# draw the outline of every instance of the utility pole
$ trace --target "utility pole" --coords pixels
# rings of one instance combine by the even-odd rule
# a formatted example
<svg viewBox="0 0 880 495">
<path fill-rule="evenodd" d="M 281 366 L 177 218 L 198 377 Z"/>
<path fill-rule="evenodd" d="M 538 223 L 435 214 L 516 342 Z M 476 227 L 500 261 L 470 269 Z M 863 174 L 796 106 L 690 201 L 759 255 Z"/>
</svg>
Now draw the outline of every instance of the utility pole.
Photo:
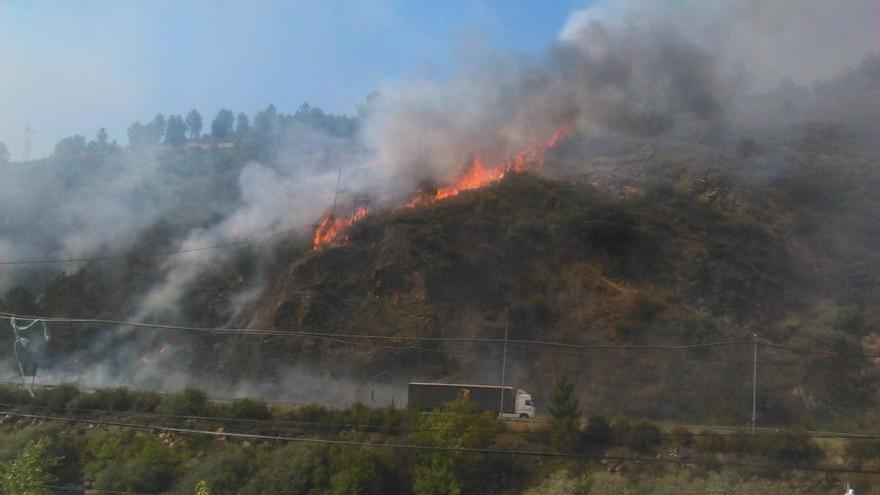
<svg viewBox="0 0 880 495">
<path fill-rule="evenodd" d="M 754 434 L 756 426 L 756 402 L 757 380 L 758 348 L 757 334 L 753 334 L 753 389 L 752 406 L 751 429 L 752 434 Z"/>
<path fill-rule="evenodd" d="M 341 171 L 342 173 L 341 166 L 338 170 L 338 172 L 337 183 L 334 196 L 334 201 L 333 205 L 332 214 L 335 215 L 335 214 L 337 203 L 341 181 Z"/>
<path fill-rule="evenodd" d="M 505 320 L 505 331 L 502 362 L 501 385 L 499 417 L 503 417 L 504 397 L 505 388 L 506 360 L 507 346 L 509 326 L 509 309 L 508 309 Z"/>
</svg>

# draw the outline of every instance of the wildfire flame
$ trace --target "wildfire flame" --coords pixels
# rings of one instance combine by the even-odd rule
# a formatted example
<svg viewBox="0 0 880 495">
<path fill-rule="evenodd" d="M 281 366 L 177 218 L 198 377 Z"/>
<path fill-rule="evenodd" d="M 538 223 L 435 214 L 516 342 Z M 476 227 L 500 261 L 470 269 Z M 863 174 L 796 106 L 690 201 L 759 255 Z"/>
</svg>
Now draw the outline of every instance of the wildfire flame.
<svg viewBox="0 0 880 495">
<path fill-rule="evenodd" d="M 503 162 L 492 165 L 488 164 L 481 156 L 475 156 L 466 170 L 455 179 L 450 185 L 441 187 L 432 195 L 420 195 L 407 202 L 406 207 L 415 207 L 446 199 L 457 195 L 463 191 L 478 189 L 499 181 L 510 173 L 522 173 L 526 171 L 544 168 L 544 155 L 570 133 L 570 127 L 564 126 L 557 129 L 546 141 L 537 143 L 506 158 Z"/>
<path fill-rule="evenodd" d="M 490 164 L 480 155 L 474 156 L 467 168 L 448 185 L 439 188 L 431 194 L 419 194 L 404 205 L 408 208 L 416 207 L 447 199 L 468 190 L 478 189 L 500 181 L 510 173 L 516 174 L 543 168 L 545 160 L 545 154 L 569 134 L 572 129 L 568 126 L 561 126 L 542 142 L 538 142 L 506 158 L 500 163 Z M 349 239 L 343 234 L 351 225 L 365 217 L 368 212 L 366 208 L 358 207 L 350 217 L 340 217 L 328 210 L 313 234 L 313 248 L 316 251 L 325 246 L 345 244 Z"/>
<path fill-rule="evenodd" d="M 145 355 L 140 358 L 141 364 L 151 364 L 155 362 L 158 356 L 157 355 L 165 354 L 169 349 L 168 344 L 163 344 L 159 350 L 157 354 L 149 355 Z"/>
<path fill-rule="evenodd" d="M 313 249 L 317 250 L 323 247 L 335 244 L 343 244 L 347 241 L 347 237 L 342 234 L 354 223 L 360 220 L 366 216 L 369 210 L 363 207 L 357 207 L 350 217 L 340 217 L 334 214 L 329 208 L 313 234 Z"/>
</svg>

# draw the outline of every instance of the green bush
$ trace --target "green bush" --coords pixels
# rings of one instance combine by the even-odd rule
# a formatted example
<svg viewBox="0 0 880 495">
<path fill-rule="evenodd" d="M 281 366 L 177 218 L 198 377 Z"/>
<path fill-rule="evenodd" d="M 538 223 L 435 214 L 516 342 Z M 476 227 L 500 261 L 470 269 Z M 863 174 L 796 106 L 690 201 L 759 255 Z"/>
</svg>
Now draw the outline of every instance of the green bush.
<svg viewBox="0 0 880 495">
<path fill-rule="evenodd" d="M 253 419 L 262 420 L 269 419 L 271 416 L 268 406 L 265 402 L 251 399 L 240 399 L 232 402 L 229 408 L 229 411 L 232 417 L 240 419 Z"/>
<path fill-rule="evenodd" d="M 289 495 L 308 495 L 326 493 L 330 486 L 330 476 L 326 449 L 307 447 L 300 445 L 289 445 L 274 451 L 267 461 L 238 493 L 244 495 L 280 494 Z"/>
<path fill-rule="evenodd" d="M 614 440 L 614 431 L 610 422 L 606 417 L 599 415 L 595 415 L 589 417 L 587 426 L 585 430 L 585 435 L 587 440 L 590 444 L 603 446 L 612 443 Z"/>
<path fill-rule="evenodd" d="M 200 481 L 204 481 L 214 495 L 234 494 L 246 484 L 252 472 L 254 465 L 254 455 L 238 446 L 232 445 L 222 450 L 209 454 L 194 467 L 188 470 L 186 474 L 178 484 L 175 493 L 182 495 L 192 495 Z"/>
<path fill-rule="evenodd" d="M 342 447 L 330 451 L 331 462 L 335 470 L 330 480 L 330 494 L 335 495 L 381 495 L 392 492 L 390 488 L 389 476 L 375 453 L 369 450 Z"/>
<path fill-rule="evenodd" d="M 797 426 L 788 431 L 779 433 L 758 434 L 754 436 L 754 447 L 756 452 L 766 456 L 781 460 L 794 462 L 811 460 L 819 456 L 821 452 L 805 428 Z"/>
<path fill-rule="evenodd" d="M 77 387 L 72 384 L 61 384 L 54 387 L 39 388 L 35 391 L 34 404 L 54 409 L 64 409 L 70 401 L 74 400 L 80 393 Z"/>
<path fill-rule="evenodd" d="M 716 432 L 704 429 L 694 437 L 694 447 L 699 450 L 707 452 L 720 452 L 724 450 L 726 446 L 724 437 Z"/>
<path fill-rule="evenodd" d="M 6 494 L 35 495 L 49 494 L 50 490 L 43 486 L 52 485 L 58 481 L 58 477 L 53 473 L 61 463 L 62 458 L 53 454 L 50 444 L 50 440 L 46 437 L 41 437 L 27 443 L 18 456 L 2 466 L 0 470 L 0 485 Z"/>
<path fill-rule="evenodd" d="M 124 388 L 118 389 L 100 389 L 90 393 L 82 394 L 68 403 L 68 410 L 94 410 L 125 411 L 130 410 L 133 402 L 130 392 Z"/>
<path fill-rule="evenodd" d="M 552 390 L 548 410 L 550 414 L 550 427 L 551 431 L 550 442 L 555 449 L 564 452 L 574 451 L 580 444 L 581 440 L 580 421 L 580 411 L 577 397 L 575 393 L 573 383 L 564 375 L 555 380 L 554 389 Z"/>
<path fill-rule="evenodd" d="M 693 440 L 694 436 L 691 431 L 684 427 L 679 426 L 674 429 L 672 433 L 672 438 L 675 445 L 679 447 L 689 447 L 693 444 Z"/>
<path fill-rule="evenodd" d="M 619 420 L 612 426 L 618 444 L 640 453 L 648 453 L 661 444 L 662 440 L 659 428 L 652 423 L 645 421 L 640 421 L 635 423 L 631 423 L 625 420 Z"/>
<path fill-rule="evenodd" d="M 858 461 L 871 460 L 880 458 L 880 441 L 864 439 L 854 439 L 846 442 L 845 450 L 847 457 Z"/>
<path fill-rule="evenodd" d="M 0 404 L 18 405 L 27 403 L 30 401 L 30 397 L 27 391 L 21 387 L 9 385 L 2 385 L 0 388 Z"/>
<path fill-rule="evenodd" d="M 187 388 L 178 393 L 168 394 L 162 397 L 156 409 L 157 413 L 168 415 L 174 415 L 195 416 L 204 415 L 207 402 L 207 395 L 202 391 L 195 388 Z"/>
<path fill-rule="evenodd" d="M 136 412 L 144 412 L 148 413 L 155 412 L 161 401 L 162 396 L 159 393 L 151 391 L 141 391 L 139 390 L 131 392 L 133 399 L 132 406 L 132 410 Z"/>
<path fill-rule="evenodd" d="M 87 479 L 93 480 L 97 489 L 142 492 L 158 492 L 169 489 L 178 475 L 178 466 L 181 460 L 179 451 L 165 444 L 153 434 L 120 429 L 113 429 L 96 433 L 89 438 L 82 450 L 83 473 Z"/>
</svg>

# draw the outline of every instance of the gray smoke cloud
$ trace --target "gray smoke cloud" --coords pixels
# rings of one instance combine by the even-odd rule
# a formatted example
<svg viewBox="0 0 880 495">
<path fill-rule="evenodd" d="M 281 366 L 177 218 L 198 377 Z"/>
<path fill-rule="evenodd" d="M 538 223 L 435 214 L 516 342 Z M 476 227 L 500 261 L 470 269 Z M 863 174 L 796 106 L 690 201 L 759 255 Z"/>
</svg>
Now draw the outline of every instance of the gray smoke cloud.
<svg viewBox="0 0 880 495">
<path fill-rule="evenodd" d="M 844 0 L 833 2 L 821 0 L 676 0 L 668 2 L 655 2 L 643 0 L 599 1 L 591 7 L 571 14 L 560 34 L 561 41 L 576 38 L 583 27 L 596 22 L 611 25 L 660 25 L 673 30 L 711 56 L 722 72 L 746 74 L 757 91 L 769 91 L 786 78 L 802 85 L 809 85 L 858 64 L 866 56 L 877 52 L 880 47 L 880 32 L 877 28 L 880 4 L 872 0 Z"/>
<path fill-rule="evenodd" d="M 656 135 L 672 127 L 680 120 L 710 121 L 721 116 L 726 88 L 716 71 L 712 57 L 673 29 L 658 25 L 615 25 L 591 21 L 578 26 L 540 57 L 531 59 L 484 51 L 465 61 L 461 74 L 451 82 L 411 81 L 384 90 L 365 133 L 366 138 L 391 176 L 410 175 L 416 180 L 430 179 L 445 181 L 454 176 L 474 153 L 478 153 L 494 161 L 545 139 L 561 127 L 583 131 L 602 129 L 643 136 Z"/>
<path fill-rule="evenodd" d="M 628 1 L 600 2 L 569 17 L 556 43 L 541 56 L 530 58 L 474 47 L 462 60 L 460 73 L 450 81 L 410 80 L 385 88 L 364 136 L 390 176 L 445 181 L 456 175 L 475 152 L 496 161 L 567 124 L 583 132 L 609 130 L 626 135 L 656 136 L 680 124 L 753 125 L 755 120 L 740 109 L 747 95 L 772 91 L 784 80 L 808 86 L 859 64 L 867 56 L 880 50 L 880 31 L 876 24 L 880 9 L 874 0 L 723 1 L 682 0 L 669 2 Z"/>
</svg>

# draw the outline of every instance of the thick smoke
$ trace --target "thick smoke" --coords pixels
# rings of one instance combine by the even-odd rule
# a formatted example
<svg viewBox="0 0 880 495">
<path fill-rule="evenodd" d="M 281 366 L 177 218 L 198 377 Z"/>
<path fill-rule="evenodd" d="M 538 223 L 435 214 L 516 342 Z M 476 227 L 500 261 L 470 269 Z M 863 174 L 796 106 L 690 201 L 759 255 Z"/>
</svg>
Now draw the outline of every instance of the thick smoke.
<svg viewBox="0 0 880 495">
<path fill-rule="evenodd" d="M 430 81 L 412 82 L 388 89 L 375 110 L 366 135 L 382 163 L 390 167 L 392 176 L 407 175 L 417 181 L 427 179 L 443 181 L 453 177 L 474 153 L 484 154 L 491 160 L 501 160 L 504 155 L 543 140 L 559 128 L 574 128 L 578 130 L 607 129 L 633 135 L 655 135 L 670 128 L 680 119 L 708 121 L 721 116 L 724 88 L 710 56 L 681 37 L 676 31 L 658 26 L 618 26 L 592 21 L 579 27 L 538 59 L 525 59 L 494 54 L 483 54 L 466 64 L 462 75 L 450 83 L 440 84 Z"/>
<path fill-rule="evenodd" d="M 81 258 L 95 255 L 105 248 L 125 249 L 137 233 L 157 220 L 170 202 L 176 189 L 184 186 L 179 181 L 171 183 L 149 151 L 123 153 L 104 163 L 82 167 L 70 160 L 53 160 L 8 166 L 0 170 L 0 221 L 0 259 L 7 261 Z M 21 279 L 21 270 L 6 266 L 0 272 L 0 293 Z M 75 264 L 55 266 L 70 270 Z M 215 205 L 209 201 L 204 208 L 209 209 Z"/>
<path fill-rule="evenodd" d="M 770 2 L 761 0 L 677 0 L 669 2 L 659 2 L 640 0 L 601 1 L 571 15 L 561 33 L 561 40 L 575 39 L 584 26 L 598 22 L 608 25 L 661 26 L 674 31 L 712 57 L 720 71 L 745 76 L 754 89 L 761 92 L 772 90 L 785 78 L 801 85 L 809 85 L 860 63 L 862 59 L 880 50 L 880 32 L 877 28 L 880 4 L 872 0 L 844 0 L 833 2 L 821 0 L 778 0 Z"/>
<path fill-rule="evenodd" d="M 785 80 L 808 86 L 857 65 L 880 47 L 880 31 L 876 26 L 880 8 L 874 0 L 827 2 L 820 0 L 765 2 L 759 0 L 650 2 L 635 0 L 604 2 L 571 15 L 562 30 L 558 42 L 539 57 L 528 58 L 478 49 L 463 62 L 460 73 L 450 81 L 412 80 L 381 90 L 384 97 L 376 106 L 365 136 L 390 176 L 417 182 L 427 179 L 443 182 L 455 176 L 476 152 L 498 162 L 508 153 L 546 137 L 560 126 L 571 126 L 580 132 L 611 131 L 624 136 L 656 136 L 683 124 L 695 124 L 699 127 L 755 125 L 757 119 L 743 111 L 749 96 L 773 90 Z M 762 121 L 782 121 L 783 115 L 761 115 Z"/>
</svg>

